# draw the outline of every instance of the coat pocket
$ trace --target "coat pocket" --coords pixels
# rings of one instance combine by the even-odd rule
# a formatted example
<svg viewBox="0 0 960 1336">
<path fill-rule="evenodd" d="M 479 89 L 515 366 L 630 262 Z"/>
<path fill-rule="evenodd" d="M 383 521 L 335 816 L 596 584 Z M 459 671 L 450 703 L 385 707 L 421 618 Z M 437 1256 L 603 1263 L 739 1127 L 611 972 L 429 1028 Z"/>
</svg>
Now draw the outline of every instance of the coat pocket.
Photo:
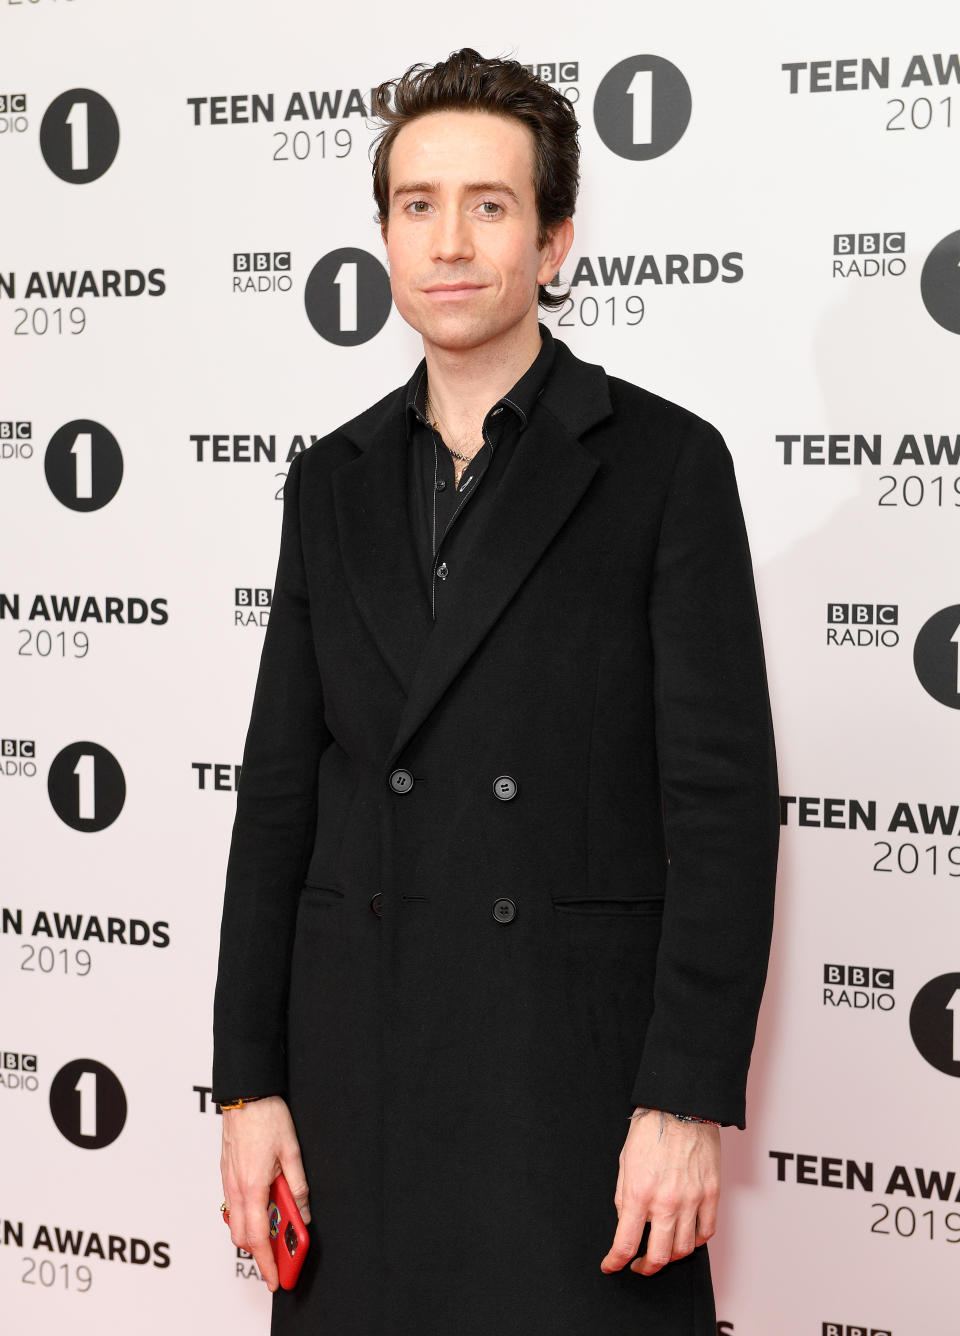
<svg viewBox="0 0 960 1336">
<path fill-rule="evenodd" d="M 664 899 L 658 896 L 626 897 L 603 898 L 589 897 L 554 897 L 552 901 L 554 910 L 562 914 L 576 914 L 600 916 L 612 916 L 659 917 L 663 911 Z"/>
<path fill-rule="evenodd" d="M 307 882 L 302 887 L 300 900 L 314 906 L 327 907 L 342 905 L 345 898 L 344 892 L 338 888 Z"/>
</svg>

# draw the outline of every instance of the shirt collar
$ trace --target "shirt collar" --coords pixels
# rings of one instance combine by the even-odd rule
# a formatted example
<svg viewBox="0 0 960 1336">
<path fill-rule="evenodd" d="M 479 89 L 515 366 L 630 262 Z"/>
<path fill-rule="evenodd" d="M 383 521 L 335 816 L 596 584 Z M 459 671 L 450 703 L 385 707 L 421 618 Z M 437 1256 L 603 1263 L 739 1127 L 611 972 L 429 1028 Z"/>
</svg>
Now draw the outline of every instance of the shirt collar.
<svg viewBox="0 0 960 1336">
<path fill-rule="evenodd" d="M 541 348 L 535 360 L 507 394 L 501 397 L 488 411 L 485 421 L 490 418 L 499 419 L 505 409 L 509 409 L 518 419 L 521 429 L 526 427 L 528 418 L 537 400 L 546 387 L 555 359 L 555 342 L 548 327 L 540 322 Z M 426 415 L 427 375 L 426 359 L 422 359 L 407 384 L 405 395 L 405 416 L 408 440 L 416 420 L 429 426 Z"/>
</svg>

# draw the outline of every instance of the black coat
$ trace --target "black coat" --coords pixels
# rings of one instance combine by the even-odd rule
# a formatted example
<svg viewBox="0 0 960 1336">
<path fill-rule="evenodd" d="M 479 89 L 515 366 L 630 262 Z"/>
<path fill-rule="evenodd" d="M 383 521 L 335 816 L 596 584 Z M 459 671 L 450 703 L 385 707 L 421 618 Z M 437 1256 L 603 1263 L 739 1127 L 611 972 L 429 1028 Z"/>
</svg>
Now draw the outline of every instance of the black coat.
<svg viewBox="0 0 960 1336">
<path fill-rule="evenodd" d="M 274 1301 L 274 1333 L 302 1336 L 712 1336 L 715 1323 L 706 1248 L 650 1277 L 599 1271 L 618 1223 L 613 1198 L 628 1115 L 637 1102 L 744 1126 L 744 1088 L 768 956 L 779 824 L 774 749 L 752 570 L 731 458 L 717 430 L 691 413 L 581 361 L 558 341 L 554 371 L 507 468 L 455 606 L 434 624 L 416 561 L 408 514 L 403 391 L 395 392 L 294 459 L 287 478 L 278 573 L 244 756 L 227 878 L 215 1016 L 214 1098 L 286 1092 L 298 1130 L 311 1191 L 313 1246 L 298 1287 Z"/>
</svg>

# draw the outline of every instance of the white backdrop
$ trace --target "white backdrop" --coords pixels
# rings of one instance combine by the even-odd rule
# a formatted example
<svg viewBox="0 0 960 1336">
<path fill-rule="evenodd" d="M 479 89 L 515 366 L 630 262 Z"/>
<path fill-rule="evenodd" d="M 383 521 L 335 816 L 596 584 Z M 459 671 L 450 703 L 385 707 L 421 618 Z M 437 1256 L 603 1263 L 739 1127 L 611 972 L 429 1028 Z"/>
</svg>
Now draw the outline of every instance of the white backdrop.
<svg viewBox="0 0 960 1336">
<path fill-rule="evenodd" d="M 735 459 L 757 572 L 777 730 L 784 812 L 778 927 L 749 1091 L 747 1133 L 724 1133 L 725 1196 L 713 1261 L 724 1336 L 948 1336 L 955 1333 L 960 1177 L 956 1138 L 960 1039 L 960 816 L 957 804 L 960 452 L 960 195 L 960 75 L 954 6 L 809 3 L 780 18 L 757 0 L 723 6 L 556 5 L 544 12 L 492 0 L 471 20 L 432 0 L 413 11 L 378 1 L 348 13 L 291 1 L 2 0 L 0 11 L 0 632 L 3 844 L 0 1272 L 5 1322 L 39 1332 L 267 1330 L 268 1296 L 251 1262 L 237 1256 L 219 1219 L 218 1115 L 209 1102 L 210 1013 L 233 796 L 275 566 L 286 458 L 408 377 L 420 344 L 394 311 L 377 327 L 381 251 L 369 182 L 369 128 L 358 108 L 378 81 L 465 44 L 533 64 L 575 100 L 582 124 L 583 187 L 571 264 L 572 303 L 548 321 L 579 355 L 693 409 L 721 428 Z"/>
</svg>

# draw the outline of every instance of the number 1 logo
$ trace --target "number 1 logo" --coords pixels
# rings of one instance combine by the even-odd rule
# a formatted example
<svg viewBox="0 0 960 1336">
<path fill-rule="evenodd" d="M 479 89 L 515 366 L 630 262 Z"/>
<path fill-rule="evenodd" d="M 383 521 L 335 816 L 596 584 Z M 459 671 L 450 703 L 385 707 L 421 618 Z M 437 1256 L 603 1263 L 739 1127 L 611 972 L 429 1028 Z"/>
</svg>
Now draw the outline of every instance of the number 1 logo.
<svg viewBox="0 0 960 1336">
<path fill-rule="evenodd" d="M 960 334 L 960 231 L 956 231 L 943 238 L 931 251 L 924 264 L 921 276 L 921 297 L 929 314 L 943 329 L 955 334 Z"/>
<path fill-rule="evenodd" d="M 86 833 L 103 830 L 115 821 L 123 807 L 125 799 L 125 778 L 117 759 L 105 748 L 93 742 L 77 742 L 60 751 L 51 764 L 48 776 L 48 792 L 52 806 L 61 820 L 72 828 Z"/>
<path fill-rule="evenodd" d="M 940 703 L 952 709 L 960 709 L 960 605 L 950 605 L 931 616 L 920 629 L 914 645 L 914 667 L 919 681 L 928 694 Z"/>
<path fill-rule="evenodd" d="M 96 180 L 110 168 L 117 154 L 120 136 L 118 119 L 110 103 L 100 94 L 90 89 L 76 88 L 59 95 L 49 106 L 43 116 L 40 129 L 40 148 L 45 161 L 52 172 L 61 179 L 72 184 L 85 184 Z"/>
<path fill-rule="evenodd" d="M 919 1052 L 928 1063 L 942 1073 L 960 1078 L 960 973 L 948 973 L 935 978 L 922 987 L 912 1003 L 909 1020 L 911 1036 Z"/>
<path fill-rule="evenodd" d="M 111 501 L 120 487 L 123 475 L 123 454 L 117 441 L 108 429 L 96 421 L 81 419 L 68 422 L 58 429 L 51 438 L 44 456 L 44 471 L 49 488 L 59 502 L 74 511 L 88 512 L 100 509 Z"/>
<path fill-rule="evenodd" d="M 691 116 L 692 100 L 689 85 L 679 68 L 662 57 L 644 54 L 626 58 L 613 67 L 600 82 L 594 101 L 594 122 L 600 138 L 609 149 L 623 158 L 634 160 L 649 160 L 660 156 L 673 148 L 686 131 Z"/>
<path fill-rule="evenodd" d="M 49 1102 L 52 1117 L 61 1134 L 73 1144 L 85 1149 L 101 1149 L 116 1140 L 125 1125 L 127 1113 L 127 1101 L 122 1083 L 110 1068 L 94 1059 L 85 1058 L 70 1061 L 58 1071 L 51 1084 Z"/>
<path fill-rule="evenodd" d="M 329 253 L 320 259 L 310 272 L 305 287 L 304 298 L 307 317 L 315 331 L 328 341 L 343 346 L 356 346 L 373 338 L 385 324 L 391 308 L 391 293 L 388 275 L 383 265 L 369 252 L 356 248 L 340 248 Z"/>
</svg>

